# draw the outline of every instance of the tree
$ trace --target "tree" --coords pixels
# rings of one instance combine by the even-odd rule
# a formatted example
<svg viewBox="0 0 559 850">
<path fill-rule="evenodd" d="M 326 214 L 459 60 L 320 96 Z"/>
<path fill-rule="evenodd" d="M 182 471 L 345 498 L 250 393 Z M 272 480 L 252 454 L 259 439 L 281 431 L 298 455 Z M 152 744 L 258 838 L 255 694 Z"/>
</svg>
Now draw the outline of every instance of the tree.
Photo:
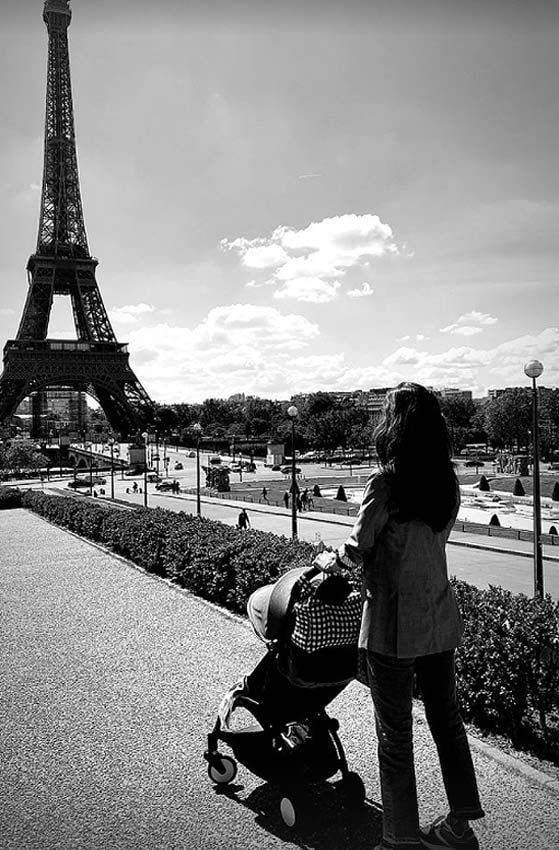
<svg viewBox="0 0 559 850">
<path fill-rule="evenodd" d="M 483 492 L 487 492 L 490 491 L 490 487 L 489 483 L 487 479 L 483 474 L 480 478 L 479 484 L 479 488 L 478 489 Z"/>
<path fill-rule="evenodd" d="M 529 443 L 529 433 L 531 429 L 532 415 L 532 407 L 531 390 L 527 388 L 510 388 L 498 397 L 488 401 L 484 409 L 484 419 L 489 441 L 496 446 L 504 446 L 513 450 Z"/>
<path fill-rule="evenodd" d="M 552 497 L 551 497 L 553 501 L 559 501 L 559 482 L 555 481 L 552 493 Z"/>
<path fill-rule="evenodd" d="M 347 496 L 344 489 L 343 485 L 339 485 L 338 492 L 337 490 L 336 500 L 347 502 Z"/>
<path fill-rule="evenodd" d="M 517 478 L 514 485 L 513 494 L 515 496 L 521 496 L 519 497 L 525 496 L 525 490 L 521 481 L 519 478 Z"/>
</svg>

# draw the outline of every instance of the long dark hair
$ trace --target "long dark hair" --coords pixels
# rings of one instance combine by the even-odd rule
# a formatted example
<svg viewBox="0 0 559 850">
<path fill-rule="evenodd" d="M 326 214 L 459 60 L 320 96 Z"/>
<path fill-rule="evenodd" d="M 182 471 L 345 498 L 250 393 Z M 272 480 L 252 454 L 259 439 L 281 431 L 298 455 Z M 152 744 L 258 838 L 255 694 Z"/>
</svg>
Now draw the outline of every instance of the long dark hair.
<svg viewBox="0 0 559 850">
<path fill-rule="evenodd" d="M 419 384 L 404 382 L 388 393 L 385 406 L 384 416 L 374 432 L 376 447 L 382 471 L 386 474 L 390 487 L 391 495 L 398 509 L 398 518 L 402 521 L 417 519 L 424 521 L 435 531 L 440 531 L 448 524 L 454 512 L 459 496 L 458 482 L 451 459 L 452 451 L 450 436 L 436 395 Z"/>
</svg>

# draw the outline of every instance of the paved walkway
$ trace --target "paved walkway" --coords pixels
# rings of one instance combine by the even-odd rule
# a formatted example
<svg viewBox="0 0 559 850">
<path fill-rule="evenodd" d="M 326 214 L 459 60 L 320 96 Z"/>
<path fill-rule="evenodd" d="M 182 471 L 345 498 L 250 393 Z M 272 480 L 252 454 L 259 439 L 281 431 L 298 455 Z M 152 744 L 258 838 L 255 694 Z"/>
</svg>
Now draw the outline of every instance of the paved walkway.
<svg viewBox="0 0 559 850">
<path fill-rule="evenodd" d="M 241 767 L 235 784 L 220 794 L 209 782 L 201 755 L 222 693 L 261 658 L 262 648 L 246 622 L 136 569 L 129 564 L 23 510 L 0 512 L 0 717 L 0 798 L 0 850 L 207 850 L 299 847 L 320 850 L 370 850 L 379 836 L 379 786 L 369 700 L 366 689 L 352 683 L 330 707 L 338 719 L 350 766 L 361 774 L 367 787 L 368 803 L 359 815 L 344 815 L 330 783 L 315 795 L 312 824 L 302 835 L 288 830 L 279 819 L 277 791 Z M 557 779 L 471 739 L 486 817 L 480 829 L 482 850 L 557 850 L 559 831 L 559 784 Z M 418 783 L 422 818 L 428 821 L 446 808 L 434 749 L 419 711 L 415 726 Z"/>
</svg>

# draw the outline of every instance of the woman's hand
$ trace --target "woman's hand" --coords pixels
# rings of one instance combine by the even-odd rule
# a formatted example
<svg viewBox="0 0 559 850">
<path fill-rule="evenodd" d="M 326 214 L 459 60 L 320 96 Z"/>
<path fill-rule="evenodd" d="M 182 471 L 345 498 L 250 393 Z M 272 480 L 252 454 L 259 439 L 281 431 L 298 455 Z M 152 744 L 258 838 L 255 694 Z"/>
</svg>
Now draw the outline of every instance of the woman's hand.
<svg viewBox="0 0 559 850">
<path fill-rule="evenodd" d="M 327 574 L 338 573 L 341 571 L 341 567 L 338 561 L 336 552 L 328 551 L 324 551 L 316 556 L 312 563 L 313 566 L 318 569 Z"/>
</svg>

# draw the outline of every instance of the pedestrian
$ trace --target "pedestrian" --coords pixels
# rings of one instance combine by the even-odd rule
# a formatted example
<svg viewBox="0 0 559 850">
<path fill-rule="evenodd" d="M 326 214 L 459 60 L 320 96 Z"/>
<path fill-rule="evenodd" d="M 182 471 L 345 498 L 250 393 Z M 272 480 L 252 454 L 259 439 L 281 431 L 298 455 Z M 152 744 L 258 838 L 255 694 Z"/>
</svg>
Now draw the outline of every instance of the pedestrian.
<svg viewBox="0 0 559 850">
<path fill-rule="evenodd" d="M 450 437 L 435 394 L 418 384 L 402 383 L 387 395 L 383 417 L 374 434 L 380 469 L 367 482 L 359 512 L 350 536 L 336 552 L 318 554 L 314 563 L 328 573 L 363 566 L 364 604 L 360 643 L 375 712 L 383 815 L 383 839 L 376 850 L 400 850 L 414 848 L 464 848 L 478 850 L 479 844 L 469 822 L 483 816 L 468 740 L 457 704 L 454 657 L 464 627 L 448 577 L 445 547 L 459 508 L 459 489 L 451 457 Z M 427 721 L 436 744 L 450 811 L 436 820 L 430 827 L 420 828 L 413 751 L 412 699 L 415 677 L 422 695 Z"/>
<path fill-rule="evenodd" d="M 250 527 L 250 519 L 247 512 L 245 508 L 243 508 L 240 513 L 238 517 L 238 525 L 239 529 L 244 530 Z"/>
<path fill-rule="evenodd" d="M 307 506 L 308 502 L 308 495 L 309 493 L 308 488 L 305 488 L 301 494 L 301 498 L 302 510 L 305 510 Z"/>
<path fill-rule="evenodd" d="M 289 506 L 289 492 L 287 490 L 284 492 L 283 499 L 286 510 Z"/>
<path fill-rule="evenodd" d="M 299 493 L 297 493 L 296 498 L 296 508 L 298 512 L 301 512 L 303 508 L 302 504 L 302 500 L 301 497 Z"/>
<path fill-rule="evenodd" d="M 132 488 L 133 492 L 133 493 L 137 493 L 138 489 L 138 485 L 135 481 Z"/>
<path fill-rule="evenodd" d="M 267 490 L 266 486 L 263 486 L 261 496 L 261 500 L 267 503 L 268 503 Z"/>
</svg>

